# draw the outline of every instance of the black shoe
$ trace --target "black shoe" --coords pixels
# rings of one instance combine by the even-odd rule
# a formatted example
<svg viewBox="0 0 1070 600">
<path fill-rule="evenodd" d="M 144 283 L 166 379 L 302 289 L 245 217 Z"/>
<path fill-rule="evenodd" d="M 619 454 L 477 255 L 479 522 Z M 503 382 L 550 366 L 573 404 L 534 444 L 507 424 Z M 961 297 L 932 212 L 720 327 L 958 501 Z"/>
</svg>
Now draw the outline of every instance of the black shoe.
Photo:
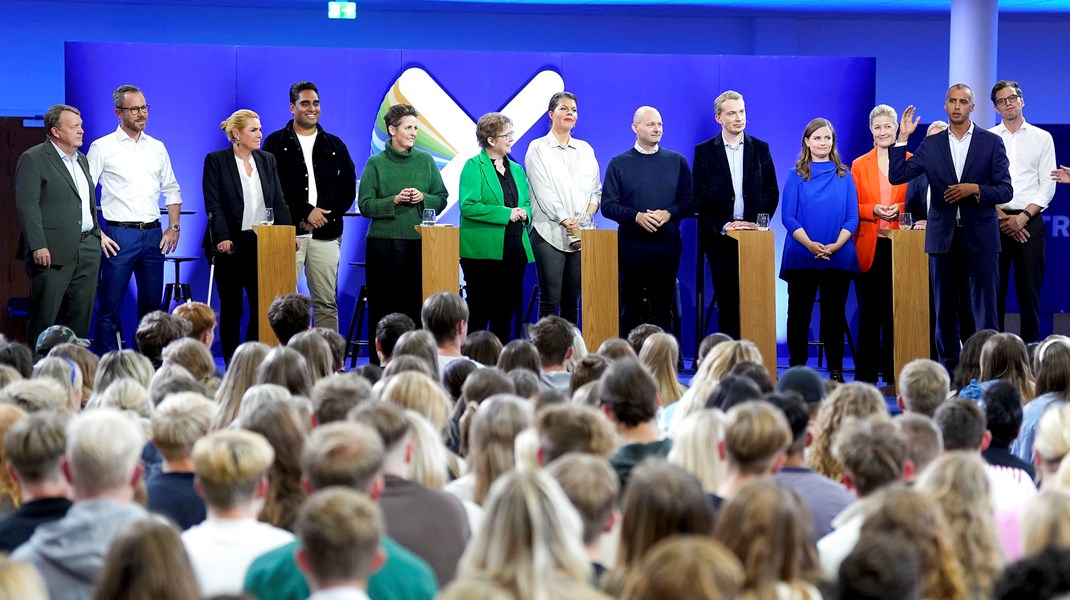
<svg viewBox="0 0 1070 600">
<path fill-rule="evenodd" d="M 845 381 L 842 370 L 830 370 L 829 379 L 840 383 L 845 383 Z"/>
</svg>

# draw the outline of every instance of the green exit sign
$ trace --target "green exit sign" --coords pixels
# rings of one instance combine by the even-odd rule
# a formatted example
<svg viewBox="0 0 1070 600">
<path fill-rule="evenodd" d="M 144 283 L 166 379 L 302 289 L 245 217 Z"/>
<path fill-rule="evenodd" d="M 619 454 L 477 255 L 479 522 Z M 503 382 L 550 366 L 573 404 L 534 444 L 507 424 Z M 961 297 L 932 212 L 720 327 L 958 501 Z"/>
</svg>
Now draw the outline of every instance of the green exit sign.
<svg viewBox="0 0 1070 600">
<path fill-rule="evenodd" d="M 356 19 L 356 2 L 330 1 L 328 3 L 328 15 L 329 19 Z"/>
</svg>

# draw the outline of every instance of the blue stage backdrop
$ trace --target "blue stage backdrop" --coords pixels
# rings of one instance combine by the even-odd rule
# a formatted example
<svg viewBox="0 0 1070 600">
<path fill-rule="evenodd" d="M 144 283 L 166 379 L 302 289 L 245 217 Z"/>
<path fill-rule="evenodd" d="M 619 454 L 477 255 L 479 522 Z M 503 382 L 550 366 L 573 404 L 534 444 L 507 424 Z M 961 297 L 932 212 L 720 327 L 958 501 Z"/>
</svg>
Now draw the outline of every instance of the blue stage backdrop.
<svg viewBox="0 0 1070 600">
<path fill-rule="evenodd" d="M 200 256 L 205 220 L 200 182 L 204 155 L 228 144 L 218 124 L 239 107 L 259 112 L 266 133 L 283 127 L 289 118 L 288 87 L 297 80 L 312 80 L 320 88 L 323 127 L 347 142 L 359 175 L 364 163 L 383 139 L 376 119 L 385 103 L 406 100 L 423 113 L 419 145 L 435 154 L 453 194 L 461 164 L 477 150 L 473 124 L 483 113 L 500 110 L 510 115 L 523 135 L 514 146 L 513 158 L 522 163 L 529 142 L 547 133 L 546 105 L 552 92 L 566 89 L 578 95 L 580 115 L 575 135 L 592 143 L 603 171 L 611 158 L 635 144 L 630 122 L 637 106 L 650 105 L 661 110 L 665 126 L 663 145 L 691 158 L 695 145 L 720 131 L 713 118 L 712 99 L 728 88 L 745 95 L 750 133 L 770 143 L 779 179 L 783 183 L 799 152 L 803 128 L 812 117 L 827 117 L 837 126 L 839 152 L 847 163 L 872 147 L 866 118 L 875 101 L 875 60 L 870 58 L 475 52 L 87 43 L 66 43 L 66 101 L 82 110 L 87 143 L 117 127 L 110 94 L 119 85 L 129 83 L 141 87 L 152 108 L 147 131 L 167 144 L 187 209 L 197 214 L 184 217 L 178 255 Z M 345 263 L 363 260 L 366 222 L 361 216 L 346 219 L 340 278 L 340 323 L 345 333 L 363 273 Z M 695 226 L 693 218 L 684 224 L 684 254 L 679 275 L 684 356 L 693 356 L 696 268 L 707 268 L 695 260 Z M 204 260 L 186 266 L 182 277 L 190 282 L 197 300 L 208 297 L 208 264 Z M 778 286 L 779 330 L 783 339 L 786 304 L 784 284 Z M 128 300 L 123 320 L 125 331 L 135 330 L 134 302 Z M 780 248 L 785 234 L 778 215 L 772 221 Z M 456 209 L 452 203 L 441 219 L 456 224 Z M 533 265 L 527 275 L 528 291 L 536 281 Z M 615 224 L 598 217 L 598 227 L 613 228 Z M 939 111 L 941 99 L 934 99 L 929 111 Z"/>
</svg>

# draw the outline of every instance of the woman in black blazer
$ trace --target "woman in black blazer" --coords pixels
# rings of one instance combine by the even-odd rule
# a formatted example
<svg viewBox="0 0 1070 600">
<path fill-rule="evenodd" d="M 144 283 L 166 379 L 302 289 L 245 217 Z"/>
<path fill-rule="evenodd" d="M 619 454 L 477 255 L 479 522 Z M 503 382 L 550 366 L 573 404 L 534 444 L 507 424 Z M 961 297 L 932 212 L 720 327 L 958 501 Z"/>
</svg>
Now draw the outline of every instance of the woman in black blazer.
<svg viewBox="0 0 1070 600">
<path fill-rule="evenodd" d="M 284 199 L 275 159 L 270 153 L 259 150 L 263 134 L 258 114 L 243 108 L 233 113 L 221 126 L 231 143 L 231 147 L 210 153 L 205 158 L 202 184 L 205 210 L 209 218 L 202 245 L 210 256 L 214 253 L 220 302 L 220 341 L 225 362 L 229 364 L 231 357 L 241 340 L 242 296 L 243 288 L 248 299 L 250 316 L 246 331 L 246 341 L 258 340 L 257 299 L 257 242 L 252 227 L 265 221 L 265 209 L 273 208 L 275 225 L 291 225 L 292 221 Z"/>
</svg>

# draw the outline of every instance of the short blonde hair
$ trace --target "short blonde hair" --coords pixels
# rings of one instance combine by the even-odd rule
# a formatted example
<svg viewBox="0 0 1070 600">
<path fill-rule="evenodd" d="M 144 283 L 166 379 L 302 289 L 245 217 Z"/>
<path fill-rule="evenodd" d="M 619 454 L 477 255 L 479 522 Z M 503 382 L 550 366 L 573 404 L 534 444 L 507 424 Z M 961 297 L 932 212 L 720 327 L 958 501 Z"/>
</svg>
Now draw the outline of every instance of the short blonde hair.
<svg viewBox="0 0 1070 600">
<path fill-rule="evenodd" d="M 449 398 L 441 384 L 424 374 L 416 371 L 405 371 L 392 376 L 385 380 L 379 394 L 380 400 L 389 401 L 405 409 L 414 410 L 427 418 L 437 430 L 444 431 L 447 424 L 447 417 L 451 407 Z"/>
<path fill-rule="evenodd" d="M 352 489 L 334 487 L 317 492 L 309 497 L 302 507 L 297 517 L 295 530 L 300 542 L 300 551 L 307 559 L 310 579 L 315 583 L 341 581 L 354 579 L 365 580 L 373 571 L 375 560 L 384 531 L 381 512 L 374 502 L 365 495 Z"/>
<path fill-rule="evenodd" d="M 237 140 L 233 133 L 236 130 L 241 130 L 245 128 L 250 120 L 255 119 L 259 120 L 259 115 L 254 111 L 247 109 L 239 109 L 233 113 L 229 118 L 220 123 L 221 130 L 226 134 L 229 141 L 236 142 Z"/>
<path fill-rule="evenodd" d="M 932 417 L 936 409 L 948 396 L 950 387 L 950 378 L 944 366 L 930 359 L 916 359 L 906 364 L 901 371 L 898 380 L 900 394 L 907 411 L 916 412 Z"/>
<path fill-rule="evenodd" d="M 47 411 L 70 412 L 67 393 L 59 383 L 53 380 L 40 378 L 17 381 L 0 390 L 0 403 L 10 404 L 18 407 L 28 413 Z"/>
<path fill-rule="evenodd" d="M 43 378 L 55 381 L 63 387 L 69 405 L 67 409 L 74 413 L 81 409 L 81 401 L 83 381 L 81 370 L 73 360 L 65 357 L 46 357 L 36 363 L 31 374 L 31 379 Z"/>
<path fill-rule="evenodd" d="M 726 418 L 723 412 L 718 409 L 705 409 L 700 412 L 692 414 L 680 421 L 673 432 L 673 445 L 667 457 L 668 461 L 682 467 L 697 477 L 706 493 L 716 493 L 724 478 L 725 472 L 725 465 L 717 446 L 725 440 L 726 428 Z"/>
<path fill-rule="evenodd" d="M 1022 518 L 1022 556 L 1028 556 L 1034 554 L 1050 546 L 1070 546 L 1070 493 L 1063 490 L 1046 490 L 1030 500 Z"/>
<path fill-rule="evenodd" d="M 215 414 L 216 404 L 197 393 L 184 392 L 169 396 L 159 405 L 151 418 L 151 429 L 152 443 L 167 460 L 174 460 L 189 457 L 195 442 L 207 434 Z"/>
<path fill-rule="evenodd" d="M 77 491 L 87 494 L 118 489 L 131 484 L 133 474 L 139 463 L 146 439 L 135 420 L 114 409 L 102 408 L 76 414 L 69 422 L 66 433 L 67 438 L 66 457 L 70 465 L 73 485 Z"/>
<path fill-rule="evenodd" d="M 262 435 L 247 430 L 235 429 L 214 432 L 196 441 L 191 456 L 197 478 L 200 482 L 206 504 L 216 509 L 230 509 L 252 499 L 259 483 L 264 478 L 274 459 L 274 449 Z"/>
<path fill-rule="evenodd" d="M 7 598 L 17 598 L 21 600 L 48 600 L 49 594 L 46 584 L 36 568 L 31 563 L 14 561 L 5 555 L 0 555 L 0 597 Z"/>
<path fill-rule="evenodd" d="M 750 401 L 732 407 L 726 415 L 725 430 L 725 448 L 727 460 L 743 473 L 760 474 L 768 470 L 778 455 L 785 452 L 792 442 L 791 429 L 783 412 L 771 403 L 764 401 Z"/>
<path fill-rule="evenodd" d="M 1034 443 L 1034 451 L 1041 458 L 1042 466 L 1055 473 L 1059 464 L 1070 451 L 1070 405 L 1065 403 L 1051 407 L 1043 413 L 1037 425 Z"/>
<path fill-rule="evenodd" d="M 147 389 L 154 374 L 154 369 L 151 361 L 145 356 L 132 350 L 120 350 L 106 353 L 102 356 L 98 365 L 93 387 L 95 393 L 99 393 L 114 381 L 126 377 L 131 377 Z"/>
<path fill-rule="evenodd" d="M 91 403 L 86 406 L 91 409 L 108 407 L 123 411 L 128 411 L 142 418 L 149 418 L 152 413 L 152 408 L 147 391 L 140 383 L 133 379 L 124 378 L 112 382 L 107 388 L 98 391 L 94 396 Z"/>
<path fill-rule="evenodd" d="M 548 465 L 547 471 L 559 484 L 583 520 L 583 540 L 585 544 L 592 544 L 602 534 L 612 515 L 620 490 L 619 478 L 606 459 L 588 454 L 569 453 Z"/>
<path fill-rule="evenodd" d="M 36 483 L 52 479 L 62 479 L 60 468 L 61 459 L 64 455 L 66 444 L 66 420 L 61 413 L 48 412 L 29 415 L 15 422 L 3 437 L 5 457 L 20 479 L 29 483 Z"/>
</svg>

